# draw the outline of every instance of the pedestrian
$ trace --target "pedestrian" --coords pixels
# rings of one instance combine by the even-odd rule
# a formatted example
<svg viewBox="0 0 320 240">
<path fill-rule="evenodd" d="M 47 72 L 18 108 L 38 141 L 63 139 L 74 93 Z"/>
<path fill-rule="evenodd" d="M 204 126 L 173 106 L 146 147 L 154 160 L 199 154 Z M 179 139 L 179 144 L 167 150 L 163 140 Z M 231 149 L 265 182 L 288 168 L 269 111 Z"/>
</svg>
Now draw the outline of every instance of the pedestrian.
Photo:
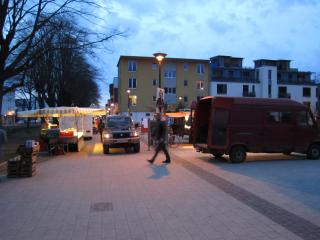
<svg viewBox="0 0 320 240">
<path fill-rule="evenodd" d="M 163 151 L 166 157 L 166 160 L 162 162 L 165 163 L 170 163 L 171 161 L 170 156 L 167 149 L 165 141 L 166 137 L 166 129 L 165 122 L 163 121 L 161 121 L 161 114 L 156 114 L 156 123 L 154 131 L 154 136 L 156 143 L 157 144 L 155 153 L 153 157 L 149 160 L 146 161 L 150 162 L 152 165 L 155 160 L 157 156 L 160 151 Z"/>
<path fill-rule="evenodd" d="M 100 120 L 98 124 L 98 130 L 100 134 L 100 139 L 102 143 L 103 141 L 103 133 L 105 126 L 105 125 L 102 119 L 100 117 Z"/>
</svg>

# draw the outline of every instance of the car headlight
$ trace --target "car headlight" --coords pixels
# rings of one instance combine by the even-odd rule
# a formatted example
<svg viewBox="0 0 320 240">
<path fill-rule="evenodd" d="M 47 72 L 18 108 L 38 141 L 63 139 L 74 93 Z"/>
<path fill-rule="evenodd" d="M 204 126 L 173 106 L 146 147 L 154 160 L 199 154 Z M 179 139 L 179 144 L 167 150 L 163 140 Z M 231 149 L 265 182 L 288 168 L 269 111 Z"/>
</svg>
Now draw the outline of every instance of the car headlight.
<svg viewBox="0 0 320 240">
<path fill-rule="evenodd" d="M 131 137 L 135 137 L 139 136 L 139 133 L 136 131 L 132 132 L 131 133 Z"/>
<path fill-rule="evenodd" d="M 104 137 L 107 139 L 109 139 L 111 136 L 111 134 L 107 133 L 103 135 L 105 136 Z"/>
</svg>

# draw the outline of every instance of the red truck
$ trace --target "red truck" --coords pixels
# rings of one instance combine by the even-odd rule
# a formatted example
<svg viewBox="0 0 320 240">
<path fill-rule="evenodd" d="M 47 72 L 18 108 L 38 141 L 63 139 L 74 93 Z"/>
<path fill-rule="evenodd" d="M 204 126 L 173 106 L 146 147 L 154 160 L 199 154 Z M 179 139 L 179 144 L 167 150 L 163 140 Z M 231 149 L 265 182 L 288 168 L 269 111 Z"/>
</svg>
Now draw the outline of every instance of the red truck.
<svg viewBox="0 0 320 240">
<path fill-rule="evenodd" d="M 197 104 L 192 125 L 192 139 L 194 147 L 200 152 L 212 153 L 215 157 L 220 157 L 224 154 L 229 155 L 229 158 L 232 163 L 240 163 L 245 161 L 247 152 L 283 153 L 288 155 L 292 152 L 306 153 L 308 158 L 313 159 L 320 159 L 320 137 L 318 127 L 313 115 L 308 107 L 298 102 L 287 99 L 238 98 L 236 97 L 204 97 Z"/>
</svg>

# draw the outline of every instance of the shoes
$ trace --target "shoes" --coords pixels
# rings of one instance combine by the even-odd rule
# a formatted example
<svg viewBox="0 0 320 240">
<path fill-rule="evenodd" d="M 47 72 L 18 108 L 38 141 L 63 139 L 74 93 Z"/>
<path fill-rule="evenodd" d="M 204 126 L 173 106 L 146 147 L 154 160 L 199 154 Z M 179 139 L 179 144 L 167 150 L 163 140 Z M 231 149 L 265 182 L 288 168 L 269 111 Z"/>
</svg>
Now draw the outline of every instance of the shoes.
<svg viewBox="0 0 320 240">
<path fill-rule="evenodd" d="M 146 160 L 151 164 L 153 164 L 153 160 L 151 159 Z"/>
<path fill-rule="evenodd" d="M 170 161 L 166 160 L 162 162 L 164 163 L 168 163 L 168 164 L 172 162 L 169 160 Z"/>
</svg>

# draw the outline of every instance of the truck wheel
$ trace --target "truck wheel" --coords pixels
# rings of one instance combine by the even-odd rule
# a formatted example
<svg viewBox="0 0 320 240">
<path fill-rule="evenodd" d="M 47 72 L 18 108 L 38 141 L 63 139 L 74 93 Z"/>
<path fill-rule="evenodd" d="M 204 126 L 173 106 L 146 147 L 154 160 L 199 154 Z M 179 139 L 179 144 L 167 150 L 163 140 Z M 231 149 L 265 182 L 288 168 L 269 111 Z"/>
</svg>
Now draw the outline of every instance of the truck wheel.
<svg viewBox="0 0 320 240">
<path fill-rule="evenodd" d="M 109 154 L 109 146 L 107 145 L 103 145 L 103 150 L 104 154 Z"/>
<path fill-rule="evenodd" d="M 246 151 L 244 147 L 240 146 L 236 146 L 232 148 L 229 155 L 230 161 L 233 163 L 241 163 L 245 161 L 246 157 Z"/>
<path fill-rule="evenodd" d="M 225 154 L 221 153 L 213 153 L 214 157 L 219 158 L 220 158 Z"/>
<path fill-rule="evenodd" d="M 140 143 L 136 144 L 135 143 L 134 150 L 135 153 L 139 153 L 140 151 Z"/>
<path fill-rule="evenodd" d="M 320 157 L 320 145 L 318 144 L 312 144 L 309 148 L 307 154 L 307 158 L 312 159 L 319 159 Z"/>
</svg>

